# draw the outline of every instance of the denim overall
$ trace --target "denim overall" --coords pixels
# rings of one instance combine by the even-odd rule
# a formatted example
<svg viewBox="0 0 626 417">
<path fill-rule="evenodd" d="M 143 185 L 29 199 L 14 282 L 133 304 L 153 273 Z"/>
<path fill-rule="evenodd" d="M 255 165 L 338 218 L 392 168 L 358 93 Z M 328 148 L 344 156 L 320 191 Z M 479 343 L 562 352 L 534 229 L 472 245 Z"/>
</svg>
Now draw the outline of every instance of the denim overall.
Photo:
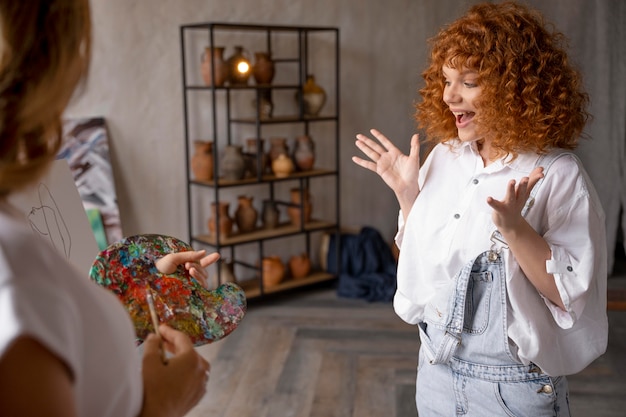
<svg viewBox="0 0 626 417">
<path fill-rule="evenodd" d="M 449 293 L 447 309 L 443 312 L 430 304 L 426 307 L 424 321 L 419 324 L 421 344 L 416 387 L 416 400 L 419 417 L 444 416 L 490 417 L 495 416 L 536 417 L 569 417 L 566 377 L 549 377 L 533 364 L 523 365 L 511 350 L 507 333 L 507 293 L 504 263 L 496 246 L 498 232 L 494 232 L 495 238 L 492 250 L 484 252 L 465 265 L 455 278 Z M 539 183 L 532 189 L 533 193 L 522 214 L 532 206 Z"/>
</svg>

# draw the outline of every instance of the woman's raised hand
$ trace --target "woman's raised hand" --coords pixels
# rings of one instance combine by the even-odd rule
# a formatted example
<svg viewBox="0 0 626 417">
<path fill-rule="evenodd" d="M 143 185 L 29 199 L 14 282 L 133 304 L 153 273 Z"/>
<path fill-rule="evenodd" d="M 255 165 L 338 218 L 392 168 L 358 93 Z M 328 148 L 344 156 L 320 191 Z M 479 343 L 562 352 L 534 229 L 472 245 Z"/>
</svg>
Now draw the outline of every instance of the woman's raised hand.
<svg viewBox="0 0 626 417">
<path fill-rule="evenodd" d="M 356 146 L 370 159 L 365 159 L 355 156 L 352 159 L 356 164 L 378 174 L 383 180 L 395 193 L 403 213 L 407 214 L 420 191 L 418 181 L 420 164 L 419 145 L 419 136 L 415 133 L 411 139 L 409 155 L 404 154 L 385 136 L 376 129 L 370 129 L 371 134 L 378 140 L 376 141 L 362 134 L 357 135 Z"/>
</svg>

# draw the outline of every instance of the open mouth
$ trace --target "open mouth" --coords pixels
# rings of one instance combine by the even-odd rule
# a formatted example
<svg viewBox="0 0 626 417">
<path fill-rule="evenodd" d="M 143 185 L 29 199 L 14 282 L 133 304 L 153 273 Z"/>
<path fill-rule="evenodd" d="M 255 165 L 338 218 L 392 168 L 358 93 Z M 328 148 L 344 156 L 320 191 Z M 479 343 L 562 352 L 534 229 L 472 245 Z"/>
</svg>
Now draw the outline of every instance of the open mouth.
<svg viewBox="0 0 626 417">
<path fill-rule="evenodd" d="M 475 112 L 453 112 L 454 115 L 456 119 L 456 124 L 461 124 L 465 123 L 469 121 L 475 116 Z"/>
</svg>

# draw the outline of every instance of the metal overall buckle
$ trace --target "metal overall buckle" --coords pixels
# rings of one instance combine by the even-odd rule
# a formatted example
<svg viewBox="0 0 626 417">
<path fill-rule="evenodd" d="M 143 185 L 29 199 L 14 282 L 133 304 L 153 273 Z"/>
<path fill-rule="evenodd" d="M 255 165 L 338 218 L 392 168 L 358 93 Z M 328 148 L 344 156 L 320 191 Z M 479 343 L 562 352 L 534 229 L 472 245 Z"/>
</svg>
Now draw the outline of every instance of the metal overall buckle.
<svg viewBox="0 0 626 417">
<path fill-rule="evenodd" d="M 508 245 L 498 230 L 495 230 L 490 237 L 492 244 L 488 255 L 488 259 L 493 262 L 497 260 L 500 253 L 503 248 L 508 250 Z"/>
</svg>

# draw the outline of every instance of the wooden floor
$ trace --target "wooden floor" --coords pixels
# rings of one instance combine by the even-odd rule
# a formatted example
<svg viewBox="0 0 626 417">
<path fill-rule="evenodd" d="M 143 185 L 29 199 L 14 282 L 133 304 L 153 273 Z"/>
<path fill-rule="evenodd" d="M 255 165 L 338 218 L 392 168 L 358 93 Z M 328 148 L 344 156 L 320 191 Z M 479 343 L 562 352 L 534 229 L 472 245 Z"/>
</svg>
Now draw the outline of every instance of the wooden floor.
<svg viewBox="0 0 626 417">
<path fill-rule="evenodd" d="M 252 300 L 248 313 L 238 329 L 224 340 L 197 349 L 213 364 L 207 395 L 187 417 L 413 417 L 417 415 L 414 402 L 414 390 L 419 342 L 415 328 L 402 322 L 394 313 L 390 304 L 375 303 L 337 298 L 331 283 L 275 296 L 268 300 Z M 571 414 L 576 417 L 609 417 L 626 416 L 626 312 L 610 311 L 610 345 L 607 353 L 580 374 L 569 377 Z"/>
</svg>

